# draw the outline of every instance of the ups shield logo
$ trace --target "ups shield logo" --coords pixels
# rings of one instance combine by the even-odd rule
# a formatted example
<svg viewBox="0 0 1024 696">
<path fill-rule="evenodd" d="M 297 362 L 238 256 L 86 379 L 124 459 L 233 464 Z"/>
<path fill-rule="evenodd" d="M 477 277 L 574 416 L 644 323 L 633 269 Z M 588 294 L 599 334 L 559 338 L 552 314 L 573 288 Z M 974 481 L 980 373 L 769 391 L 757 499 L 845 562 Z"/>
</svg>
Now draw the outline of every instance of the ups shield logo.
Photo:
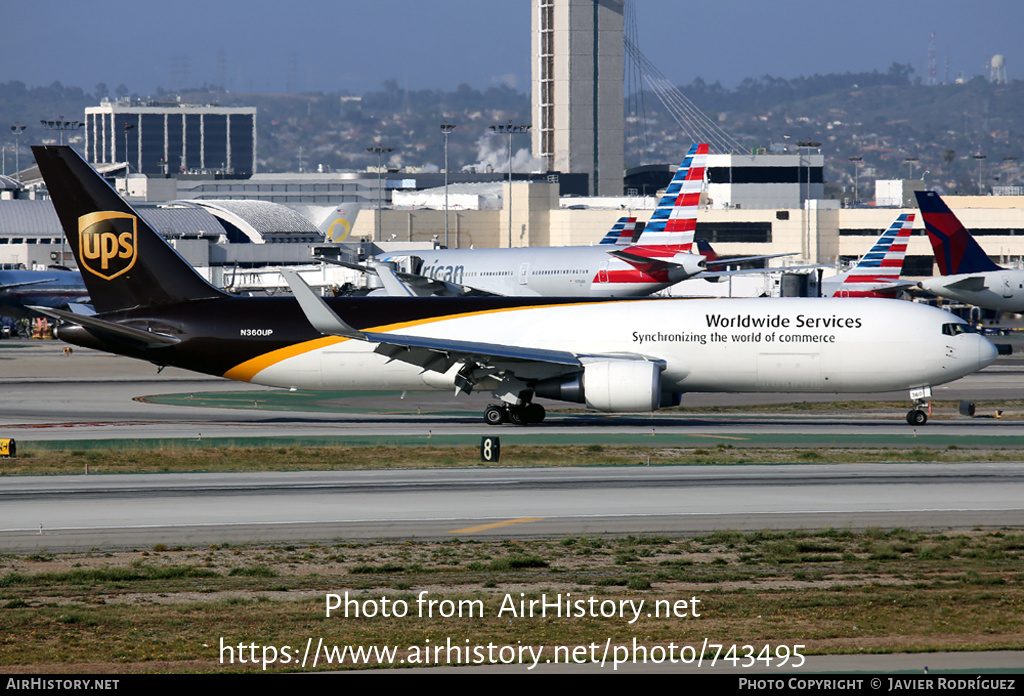
<svg viewBox="0 0 1024 696">
<path fill-rule="evenodd" d="M 81 216 L 79 220 L 79 257 L 81 265 L 91 273 L 106 280 L 111 280 L 129 271 L 135 264 L 137 257 L 137 218 L 130 214 L 111 211 L 103 211 Z"/>
</svg>

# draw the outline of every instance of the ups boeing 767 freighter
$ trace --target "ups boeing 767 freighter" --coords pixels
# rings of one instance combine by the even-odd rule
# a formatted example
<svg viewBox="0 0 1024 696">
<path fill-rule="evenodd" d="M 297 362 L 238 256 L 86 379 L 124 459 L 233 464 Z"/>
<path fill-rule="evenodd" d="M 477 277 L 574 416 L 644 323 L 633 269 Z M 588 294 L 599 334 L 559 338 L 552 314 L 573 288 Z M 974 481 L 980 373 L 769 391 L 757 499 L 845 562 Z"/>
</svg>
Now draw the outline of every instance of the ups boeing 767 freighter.
<svg viewBox="0 0 1024 696">
<path fill-rule="evenodd" d="M 497 401 L 484 411 L 489 424 L 541 422 L 545 415 L 535 396 L 582 404 L 600 411 L 646 412 L 677 403 L 687 391 L 752 392 L 875 392 L 908 389 L 919 396 L 930 388 L 977 371 L 996 359 L 996 348 L 957 317 L 932 307 L 888 299 L 596 299 L 481 297 L 378 297 L 322 299 L 292 273 L 285 273 L 296 297 L 240 297 L 217 289 L 201 278 L 71 147 L 51 146 L 32 148 L 97 312 L 89 316 L 39 309 L 64 321 L 58 336 L 69 343 L 256 384 L 307 390 L 349 389 L 491 391 Z M 927 417 L 919 398 L 907 421 L 922 425 Z"/>
</svg>

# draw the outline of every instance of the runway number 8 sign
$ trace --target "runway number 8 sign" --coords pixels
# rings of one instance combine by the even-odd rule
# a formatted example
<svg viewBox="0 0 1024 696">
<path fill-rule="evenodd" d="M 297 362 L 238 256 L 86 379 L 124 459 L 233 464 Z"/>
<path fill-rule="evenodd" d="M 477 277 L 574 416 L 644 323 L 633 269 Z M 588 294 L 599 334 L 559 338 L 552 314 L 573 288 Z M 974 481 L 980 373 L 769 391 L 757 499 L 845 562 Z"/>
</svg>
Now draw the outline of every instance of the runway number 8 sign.
<svg viewBox="0 0 1024 696">
<path fill-rule="evenodd" d="M 497 437 L 483 437 L 481 441 L 481 460 L 484 462 L 498 462 L 500 454 L 500 439 Z"/>
</svg>

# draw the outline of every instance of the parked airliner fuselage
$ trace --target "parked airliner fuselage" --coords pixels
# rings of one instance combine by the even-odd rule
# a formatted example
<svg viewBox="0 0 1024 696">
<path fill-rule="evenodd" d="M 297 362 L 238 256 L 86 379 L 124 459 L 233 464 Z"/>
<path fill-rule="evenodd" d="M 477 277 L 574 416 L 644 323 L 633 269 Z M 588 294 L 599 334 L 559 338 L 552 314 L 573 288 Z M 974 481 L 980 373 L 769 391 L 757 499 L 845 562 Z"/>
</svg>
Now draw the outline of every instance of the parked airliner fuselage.
<svg viewBox="0 0 1024 696">
<path fill-rule="evenodd" d="M 950 299 L 988 309 L 1010 312 L 1024 312 L 1024 271 L 1015 269 L 1000 269 L 1002 270 L 930 277 L 918 282 L 919 287 L 936 295 Z"/>
<path fill-rule="evenodd" d="M 462 285 L 497 295 L 528 297 L 611 297 L 644 296 L 665 288 L 686 277 L 700 272 L 702 256 L 692 254 L 680 254 L 681 262 L 688 263 L 684 270 L 674 274 L 667 268 L 642 268 L 609 254 L 609 245 L 596 245 L 592 247 L 568 247 L 493 249 L 440 249 L 415 252 L 418 270 L 410 267 L 413 256 L 392 254 L 379 260 L 396 263 L 399 268 L 435 280 Z"/>
</svg>

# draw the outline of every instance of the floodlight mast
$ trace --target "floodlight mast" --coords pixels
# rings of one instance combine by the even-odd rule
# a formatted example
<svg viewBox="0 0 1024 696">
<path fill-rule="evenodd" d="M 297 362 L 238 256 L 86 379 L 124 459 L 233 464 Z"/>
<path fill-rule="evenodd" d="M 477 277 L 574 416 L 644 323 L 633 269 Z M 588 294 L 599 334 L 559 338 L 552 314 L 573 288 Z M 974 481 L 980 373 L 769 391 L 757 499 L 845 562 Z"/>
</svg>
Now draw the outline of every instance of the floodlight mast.
<svg viewBox="0 0 1024 696">
<path fill-rule="evenodd" d="M 508 247 L 512 248 L 512 139 L 512 135 L 527 132 L 533 127 L 529 124 L 525 125 L 513 125 L 510 120 L 508 124 L 498 124 L 490 126 L 490 129 L 496 133 L 508 134 L 508 173 L 509 191 L 508 196 L 509 200 L 504 202 L 508 210 Z"/>
<path fill-rule="evenodd" d="M 382 172 L 382 158 L 383 154 L 392 152 L 396 148 L 384 147 L 379 144 L 366 149 L 367 151 L 378 155 L 378 196 L 377 219 L 377 233 L 376 237 L 378 242 L 381 241 L 381 236 L 382 232 L 381 227 L 382 201 L 383 195 Z"/>
</svg>

